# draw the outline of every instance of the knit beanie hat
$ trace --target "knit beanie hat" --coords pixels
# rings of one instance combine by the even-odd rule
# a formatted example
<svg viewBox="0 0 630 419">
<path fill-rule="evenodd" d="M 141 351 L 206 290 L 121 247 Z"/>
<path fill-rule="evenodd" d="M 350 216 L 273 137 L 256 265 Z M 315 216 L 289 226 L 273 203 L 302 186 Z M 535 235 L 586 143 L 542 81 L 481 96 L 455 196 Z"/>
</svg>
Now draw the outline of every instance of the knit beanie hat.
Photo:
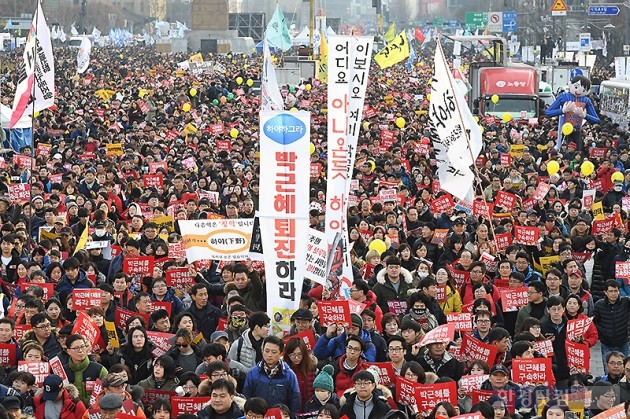
<svg viewBox="0 0 630 419">
<path fill-rule="evenodd" d="M 332 376 L 334 373 L 334 369 L 332 365 L 325 365 L 320 373 L 316 377 L 313 383 L 313 389 L 323 389 L 333 393 L 334 391 L 333 377 Z"/>
</svg>

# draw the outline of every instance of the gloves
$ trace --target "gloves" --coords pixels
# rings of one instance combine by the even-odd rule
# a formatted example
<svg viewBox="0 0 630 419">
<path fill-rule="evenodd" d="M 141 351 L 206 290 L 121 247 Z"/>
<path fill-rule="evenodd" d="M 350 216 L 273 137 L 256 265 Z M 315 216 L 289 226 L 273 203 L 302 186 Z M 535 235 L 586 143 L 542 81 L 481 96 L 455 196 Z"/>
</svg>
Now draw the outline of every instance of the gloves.
<svg viewBox="0 0 630 419">
<path fill-rule="evenodd" d="M 575 110 L 575 103 L 573 102 L 565 102 L 562 107 L 563 114 L 564 113 L 573 113 Z"/>
</svg>

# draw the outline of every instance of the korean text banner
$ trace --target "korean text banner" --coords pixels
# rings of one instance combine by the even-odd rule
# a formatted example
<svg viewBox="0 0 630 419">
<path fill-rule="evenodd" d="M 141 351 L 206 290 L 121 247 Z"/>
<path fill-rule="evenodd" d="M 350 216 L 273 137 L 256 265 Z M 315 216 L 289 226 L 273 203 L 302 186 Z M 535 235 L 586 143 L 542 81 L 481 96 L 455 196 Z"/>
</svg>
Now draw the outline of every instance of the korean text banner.
<svg viewBox="0 0 630 419">
<path fill-rule="evenodd" d="M 260 189 L 265 192 L 260 195 L 259 214 L 267 288 L 267 306 L 271 318 L 278 310 L 298 308 L 305 271 L 306 250 L 309 228 L 309 188 L 304 186 L 309 184 L 310 168 L 310 113 L 306 112 L 260 111 Z"/>
<path fill-rule="evenodd" d="M 200 260 L 211 259 L 229 261 L 245 260 L 248 256 L 254 220 L 250 219 L 216 219 L 212 220 L 178 220 L 182 236 L 182 240 L 188 262 L 191 263 Z"/>
</svg>

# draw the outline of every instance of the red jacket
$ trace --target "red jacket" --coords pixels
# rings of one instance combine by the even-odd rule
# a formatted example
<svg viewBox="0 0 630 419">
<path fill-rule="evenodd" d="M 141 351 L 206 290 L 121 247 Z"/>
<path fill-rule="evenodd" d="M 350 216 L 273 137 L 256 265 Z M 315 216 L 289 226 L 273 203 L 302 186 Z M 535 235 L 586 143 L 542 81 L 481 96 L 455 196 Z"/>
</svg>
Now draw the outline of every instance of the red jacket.
<svg viewBox="0 0 630 419">
<path fill-rule="evenodd" d="M 78 399 L 76 401 L 72 399 L 66 389 L 62 389 L 63 394 L 62 398 L 63 402 L 60 414 L 60 419 L 81 419 L 86 410 L 86 408 L 82 401 Z M 45 415 L 45 402 L 42 398 L 43 394 L 33 397 L 34 414 L 36 419 L 44 419 Z"/>
<path fill-rule="evenodd" d="M 354 386 L 352 378 L 357 372 L 365 370 L 369 367 L 368 363 L 361 358 L 359 358 L 358 365 L 353 371 L 349 371 L 344 368 L 343 363 L 346 358 L 346 355 L 343 355 L 335 361 L 333 365 L 334 369 L 334 376 L 335 390 L 338 396 L 341 397 L 345 391 L 351 388 Z"/>
<path fill-rule="evenodd" d="M 586 343 L 589 347 L 593 347 L 598 341 L 598 332 L 593 321 L 586 331 L 583 336 L 583 342 L 581 343 Z M 579 313 L 574 319 L 584 319 L 588 317 L 583 313 Z"/>
</svg>

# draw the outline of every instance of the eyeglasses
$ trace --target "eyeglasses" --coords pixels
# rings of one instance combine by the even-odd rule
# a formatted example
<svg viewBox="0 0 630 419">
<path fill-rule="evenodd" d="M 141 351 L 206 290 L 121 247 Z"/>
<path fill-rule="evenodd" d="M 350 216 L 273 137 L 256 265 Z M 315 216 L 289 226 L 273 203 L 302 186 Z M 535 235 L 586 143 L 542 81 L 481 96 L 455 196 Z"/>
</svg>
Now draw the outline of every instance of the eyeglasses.
<svg viewBox="0 0 630 419">
<path fill-rule="evenodd" d="M 403 351 L 405 349 L 402 347 L 391 347 L 387 351 L 395 353 Z"/>
<path fill-rule="evenodd" d="M 374 383 L 371 382 L 369 381 L 357 381 L 354 383 L 355 387 L 366 387 Z"/>
<path fill-rule="evenodd" d="M 73 348 L 68 348 L 68 350 L 83 351 L 87 349 L 87 346 L 83 345 L 82 346 L 72 347 Z"/>
<path fill-rule="evenodd" d="M 264 419 L 264 415 L 257 414 L 249 412 L 245 414 L 246 419 Z"/>
<path fill-rule="evenodd" d="M 298 358 L 302 358 L 303 356 L 304 355 L 300 352 L 296 352 L 298 353 L 292 353 L 288 355 L 289 357 L 293 359 Z"/>
<path fill-rule="evenodd" d="M 354 353 L 361 352 L 361 348 L 359 346 L 359 348 L 351 346 L 347 346 L 346 349 L 346 350 Z"/>
<path fill-rule="evenodd" d="M 481 274 L 484 272 L 480 270 L 473 270 L 469 272 L 472 274 Z"/>
<path fill-rule="evenodd" d="M 153 286 L 153 289 L 162 289 L 168 287 L 164 284 L 158 284 Z"/>
<path fill-rule="evenodd" d="M 49 323 L 41 325 L 38 326 L 35 326 L 35 328 L 42 329 L 47 329 L 51 328 L 51 324 Z"/>
<path fill-rule="evenodd" d="M 478 323 L 483 324 L 487 324 L 491 323 L 491 320 L 487 319 L 480 319 L 475 321 Z"/>
<path fill-rule="evenodd" d="M 193 385 L 185 385 L 181 387 L 183 388 L 183 389 L 187 391 L 197 389 L 197 387 Z"/>
<path fill-rule="evenodd" d="M 181 347 L 185 347 L 188 345 L 184 343 L 175 343 L 175 346 L 181 348 Z"/>
<path fill-rule="evenodd" d="M 609 361 L 608 364 L 612 366 L 623 366 L 623 362 L 621 361 L 616 362 L 612 361 Z"/>
<path fill-rule="evenodd" d="M 215 379 L 222 378 L 226 378 L 228 377 L 228 373 L 226 372 L 216 372 L 212 374 L 211 373 L 211 377 Z"/>
</svg>

